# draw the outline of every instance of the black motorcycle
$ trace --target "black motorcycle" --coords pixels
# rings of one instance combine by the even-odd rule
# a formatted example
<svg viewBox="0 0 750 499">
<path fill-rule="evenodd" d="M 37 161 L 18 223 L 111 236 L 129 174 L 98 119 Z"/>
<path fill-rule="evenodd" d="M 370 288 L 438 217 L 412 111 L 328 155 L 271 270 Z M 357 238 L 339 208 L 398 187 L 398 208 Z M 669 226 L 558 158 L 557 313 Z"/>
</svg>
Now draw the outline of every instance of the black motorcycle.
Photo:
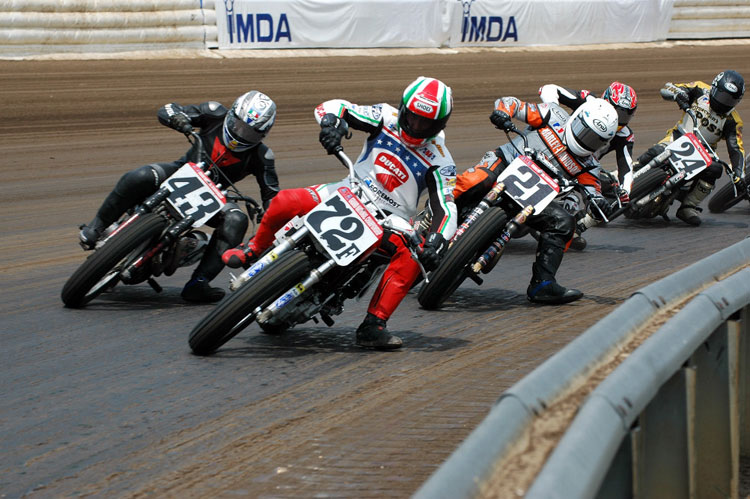
<svg viewBox="0 0 750 499">
<path fill-rule="evenodd" d="M 95 249 L 65 283 L 61 295 L 63 303 L 70 308 L 81 308 L 105 291 L 110 290 L 119 283 L 131 285 L 147 282 L 157 293 L 163 290 L 154 278 L 162 275 L 169 276 L 178 268 L 195 264 L 201 259 L 210 238 L 198 229 L 219 212 L 226 203 L 243 201 L 251 220 L 255 221 L 263 212 L 258 202 L 251 197 L 242 195 L 217 166 L 208 172 L 216 178 L 216 183 L 206 172 L 210 164 L 199 135 L 192 131 L 187 135 L 202 161 L 198 163 L 187 163 L 164 181 L 156 192 L 105 230 L 104 235 L 97 243 Z"/>
</svg>

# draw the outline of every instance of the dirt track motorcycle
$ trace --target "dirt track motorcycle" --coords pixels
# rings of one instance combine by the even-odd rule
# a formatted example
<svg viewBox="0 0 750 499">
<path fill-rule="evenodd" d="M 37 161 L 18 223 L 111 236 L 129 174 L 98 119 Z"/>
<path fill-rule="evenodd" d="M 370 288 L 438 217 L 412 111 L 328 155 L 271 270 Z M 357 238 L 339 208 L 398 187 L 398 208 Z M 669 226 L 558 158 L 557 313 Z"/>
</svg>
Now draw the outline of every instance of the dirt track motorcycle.
<svg viewBox="0 0 750 499">
<path fill-rule="evenodd" d="M 195 264 L 201 259 L 209 240 L 208 236 L 198 229 L 221 210 L 226 203 L 243 201 L 253 224 L 263 214 L 262 207 L 251 197 L 242 195 L 228 179 L 224 178 L 227 188 L 215 183 L 207 173 L 209 162 L 202 161 L 198 163 L 188 162 L 163 182 L 156 192 L 105 230 L 94 250 L 66 282 L 60 295 L 66 307 L 81 308 L 101 294 L 120 283 L 130 285 L 146 282 L 157 292 L 163 291 L 155 279 L 161 275 L 170 276 L 179 268 Z M 187 138 L 195 147 L 199 158 L 207 159 L 200 136 L 192 131 Z M 223 175 L 219 167 L 211 168 L 210 173 L 219 177 Z"/>
<path fill-rule="evenodd" d="M 254 321 L 268 334 L 279 334 L 296 325 L 312 320 L 317 324 L 319 318 L 330 327 L 334 322 L 332 316 L 342 314 L 345 300 L 362 297 L 390 262 L 390 256 L 377 251 L 381 241 L 393 234 L 401 236 L 424 275 L 424 269 L 418 261 L 422 240 L 413 224 L 395 215 L 388 215 L 376 205 L 374 196 L 357 174 L 349 157 L 340 149 L 335 155 L 349 171 L 348 186 L 343 186 L 305 215 L 295 217 L 277 232 L 274 245 L 262 254 L 258 260 L 230 283 L 231 292 L 194 327 L 189 336 L 189 346 L 196 355 L 210 355 Z"/>
<path fill-rule="evenodd" d="M 744 200 L 750 201 L 750 171 L 747 171 L 743 176 L 740 182 L 736 183 L 731 182 L 719 188 L 709 200 L 708 205 L 709 210 L 713 213 L 720 213 L 729 209 Z M 745 157 L 745 166 L 750 160 L 750 153 Z"/>
<path fill-rule="evenodd" d="M 691 109 L 685 110 L 692 120 L 692 130 L 687 130 L 679 125 L 676 133 L 680 136 L 666 146 L 665 150 L 656 156 L 646 164 L 636 170 L 630 195 L 631 202 L 612 212 L 610 220 L 622 215 L 630 219 L 642 219 L 660 216 L 669 221 L 667 212 L 674 201 L 683 199 L 689 190 L 692 180 L 713 163 L 720 163 L 731 176 L 731 168 L 721 160 L 701 134 L 696 117 Z"/>
<path fill-rule="evenodd" d="M 580 185 L 565 178 L 560 171 L 543 153 L 529 149 L 525 136 L 516 129 L 511 129 L 524 138 L 524 149 L 498 177 L 494 186 L 466 217 L 458 228 L 437 268 L 429 274 L 429 280 L 423 284 L 418 293 L 418 301 L 422 307 L 429 310 L 437 308 L 468 278 L 480 286 L 483 282 L 480 274 L 488 274 L 497 264 L 508 242 L 513 238 L 522 237 L 526 232 L 525 221 L 530 215 L 540 212 L 558 196 L 579 189 L 586 192 Z"/>
</svg>

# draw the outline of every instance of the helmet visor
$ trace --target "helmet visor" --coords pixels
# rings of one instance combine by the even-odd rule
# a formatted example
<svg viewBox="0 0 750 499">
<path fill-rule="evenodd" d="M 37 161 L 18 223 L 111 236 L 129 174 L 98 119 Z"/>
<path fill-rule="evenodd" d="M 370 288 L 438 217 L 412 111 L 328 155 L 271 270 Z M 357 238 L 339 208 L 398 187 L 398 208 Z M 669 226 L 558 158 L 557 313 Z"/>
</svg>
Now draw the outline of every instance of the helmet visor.
<svg viewBox="0 0 750 499">
<path fill-rule="evenodd" d="M 614 106 L 618 116 L 618 125 L 621 127 L 627 125 L 631 119 L 635 112 L 635 109 L 628 109 L 618 106 Z"/>
<path fill-rule="evenodd" d="M 718 113 L 726 114 L 738 105 L 740 101 L 740 99 L 723 90 L 717 89 L 712 91 L 710 96 L 712 106 Z"/>
<path fill-rule="evenodd" d="M 226 120 L 226 129 L 232 138 L 238 142 L 245 145 L 254 145 L 260 143 L 265 136 L 267 132 L 260 132 L 253 127 L 247 124 L 237 117 L 231 110 L 227 115 Z"/>
<path fill-rule="evenodd" d="M 571 132 L 580 146 L 593 153 L 598 150 L 609 142 L 609 139 L 601 136 L 584 121 L 582 113 L 575 117 L 575 118 L 571 124 Z"/>
</svg>

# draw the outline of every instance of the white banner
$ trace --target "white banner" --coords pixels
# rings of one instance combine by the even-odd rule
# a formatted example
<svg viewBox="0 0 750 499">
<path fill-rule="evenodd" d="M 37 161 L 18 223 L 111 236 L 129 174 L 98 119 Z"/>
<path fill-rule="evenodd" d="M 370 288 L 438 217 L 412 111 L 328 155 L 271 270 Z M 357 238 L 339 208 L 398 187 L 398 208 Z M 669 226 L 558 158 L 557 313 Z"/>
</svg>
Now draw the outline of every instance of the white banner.
<svg viewBox="0 0 750 499">
<path fill-rule="evenodd" d="M 617 43 L 664 40 L 668 32 L 674 0 L 448 0 L 450 31 L 447 46 L 507 46 L 562 45 Z"/>
<path fill-rule="evenodd" d="M 435 47 L 442 45 L 447 38 L 447 32 L 443 22 L 443 0 L 273 0 L 216 0 L 216 11 L 219 48 L 274 48 L 310 48 Z"/>
</svg>

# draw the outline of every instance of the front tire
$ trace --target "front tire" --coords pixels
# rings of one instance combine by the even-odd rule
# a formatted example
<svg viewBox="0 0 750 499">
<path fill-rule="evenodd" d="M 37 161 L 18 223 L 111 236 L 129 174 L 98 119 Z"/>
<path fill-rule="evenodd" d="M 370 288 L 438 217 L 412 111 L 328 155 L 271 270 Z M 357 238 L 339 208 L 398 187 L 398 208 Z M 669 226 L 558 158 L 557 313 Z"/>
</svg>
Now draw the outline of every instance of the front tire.
<svg viewBox="0 0 750 499">
<path fill-rule="evenodd" d="M 259 307 L 263 307 L 296 284 L 309 272 L 309 261 L 307 255 L 300 251 L 295 250 L 281 255 L 277 261 L 225 298 L 205 317 L 192 330 L 189 337 L 190 348 L 196 355 L 210 355 L 242 330 L 254 320 L 253 313 Z"/>
<path fill-rule="evenodd" d="M 120 272 L 126 265 L 133 261 L 134 255 L 140 253 L 150 243 L 160 236 L 167 224 L 167 220 L 158 214 L 152 213 L 146 213 L 136 219 L 109 240 L 85 260 L 81 266 L 74 272 L 65 284 L 61 293 L 62 302 L 69 308 L 78 308 L 82 307 L 118 281 Z"/>
<path fill-rule="evenodd" d="M 631 203 L 625 209 L 625 218 L 638 218 L 642 215 L 644 211 L 650 211 L 649 204 L 643 207 L 635 208 L 635 203 L 641 198 L 648 195 L 657 189 L 668 177 L 668 173 L 660 168 L 655 168 L 646 172 L 634 180 L 630 195 Z"/>
<path fill-rule="evenodd" d="M 422 308 L 429 310 L 437 309 L 460 285 L 467 277 L 468 268 L 490 245 L 507 223 L 508 218 L 506 213 L 499 207 L 489 207 L 448 250 L 438 266 L 429 276 L 429 283 L 423 284 L 418 295 L 418 300 Z"/>
</svg>

